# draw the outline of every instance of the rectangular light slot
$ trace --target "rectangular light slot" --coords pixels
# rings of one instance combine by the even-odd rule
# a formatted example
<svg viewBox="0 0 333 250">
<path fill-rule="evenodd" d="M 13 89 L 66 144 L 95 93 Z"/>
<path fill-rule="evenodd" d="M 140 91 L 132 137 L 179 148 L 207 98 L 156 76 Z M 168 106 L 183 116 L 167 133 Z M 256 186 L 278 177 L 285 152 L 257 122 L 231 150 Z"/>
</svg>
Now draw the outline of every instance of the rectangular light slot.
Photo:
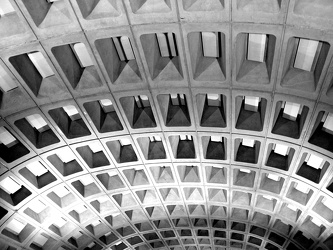
<svg viewBox="0 0 333 250">
<path fill-rule="evenodd" d="M 223 137 L 219 136 L 211 136 L 210 139 L 212 142 L 222 142 L 223 141 Z"/>
<path fill-rule="evenodd" d="M 113 105 L 111 101 L 112 100 L 106 99 L 101 99 L 103 100 L 99 100 L 100 105 L 105 113 L 107 113 L 114 112 L 115 110 Z"/>
<path fill-rule="evenodd" d="M 295 121 L 301 109 L 301 105 L 296 103 L 286 102 L 285 103 L 283 114 L 283 118 L 284 117 L 293 121 Z"/>
<path fill-rule="evenodd" d="M 303 193 L 308 194 L 310 189 L 309 188 L 308 186 L 304 184 L 299 182 L 300 183 L 296 183 L 294 187 L 299 191 Z"/>
<path fill-rule="evenodd" d="M 87 186 L 94 182 L 94 181 L 91 176 L 85 176 L 81 178 L 80 181 L 84 186 Z"/>
<path fill-rule="evenodd" d="M 53 222 L 53 226 L 54 225 L 58 228 L 62 228 L 67 222 L 64 218 L 61 217 L 59 218 Z"/>
<path fill-rule="evenodd" d="M 107 173 L 109 174 L 108 175 L 111 177 L 118 175 L 119 174 L 115 171 L 111 171 Z"/>
<path fill-rule="evenodd" d="M 289 204 L 287 204 L 287 207 L 292 210 L 296 212 L 298 209 L 296 206 Z"/>
<path fill-rule="evenodd" d="M 3 92 L 7 92 L 14 89 L 18 87 L 18 85 L 10 76 L 0 64 L 0 88 Z"/>
<path fill-rule="evenodd" d="M 34 114 L 26 117 L 25 118 L 32 127 L 36 129 L 40 132 L 43 132 L 49 129 L 49 127 L 47 123 L 42 117 L 42 116 L 38 114 Z"/>
<path fill-rule="evenodd" d="M 119 57 L 120 62 L 121 61 L 125 61 L 134 60 L 135 58 L 135 57 L 131 43 L 128 37 L 127 36 L 123 36 L 121 37 L 113 37 L 112 39 Z"/>
<path fill-rule="evenodd" d="M 83 236 L 83 233 L 80 231 L 74 231 L 74 234 L 73 232 L 72 237 L 76 240 Z"/>
<path fill-rule="evenodd" d="M 40 234 L 36 236 L 35 236 L 34 240 L 33 240 L 35 244 L 41 247 L 43 247 L 46 243 L 48 240 L 48 238 L 44 237 L 44 236 Z"/>
<path fill-rule="evenodd" d="M 137 105 L 139 108 L 150 107 L 149 98 L 145 95 L 138 95 L 140 96 L 136 96 L 134 97 Z"/>
<path fill-rule="evenodd" d="M 44 174 L 48 172 L 48 170 L 38 161 L 34 162 L 33 162 L 27 165 L 26 168 L 37 177 L 42 176 Z"/>
<path fill-rule="evenodd" d="M 28 57 L 29 57 L 31 61 L 39 72 L 42 77 L 45 78 L 55 75 L 52 69 L 42 53 L 40 52 L 34 52 L 32 53 L 28 53 Z"/>
<path fill-rule="evenodd" d="M 278 181 L 280 181 L 280 176 L 272 174 L 267 174 L 267 178 L 268 178 L 277 182 Z"/>
<path fill-rule="evenodd" d="M 171 104 L 174 105 L 184 105 L 182 106 L 186 105 L 185 99 L 185 95 L 183 94 L 170 94 L 171 100 Z"/>
<path fill-rule="evenodd" d="M 331 134 L 333 134 L 333 113 L 328 113 L 323 125 L 323 129 L 327 132 Z"/>
<path fill-rule="evenodd" d="M 0 3 L 0 16 L 1 16 L 15 12 L 15 10 L 13 6 L 12 5 L 9 0 L 1 0 Z"/>
<path fill-rule="evenodd" d="M 94 64 L 90 55 L 84 43 L 77 43 L 73 45 L 73 50 L 79 62 L 81 67 L 83 68 L 91 66 L 95 65 Z"/>
<path fill-rule="evenodd" d="M 284 156 L 288 155 L 289 147 L 286 145 L 279 144 L 275 144 L 274 152 L 277 154 L 281 154 L 280 155 Z"/>
<path fill-rule="evenodd" d="M 46 0 L 51 3 L 54 2 L 60 1 L 62 0 Z"/>
<path fill-rule="evenodd" d="M 29 203 L 29 208 L 34 211 L 34 212 L 38 214 L 42 212 L 45 208 L 46 210 L 46 205 L 42 202 L 39 200 L 35 200 Z"/>
<path fill-rule="evenodd" d="M 118 37 L 113 37 L 112 40 L 114 44 L 116 50 L 120 61 L 125 61 L 126 59 L 122 46 L 120 42 L 120 38 Z"/>
<path fill-rule="evenodd" d="M 156 34 L 157 40 L 159 46 L 161 57 L 172 57 L 177 56 L 177 50 L 173 32 L 168 32 L 170 33 L 158 33 Z"/>
<path fill-rule="evenodd" d="M 322 201 L 322 204 L 326 206 L 328 208 L 333 211 L 333 200 L 328 198 L 324 197 Z"/>
<path fill-rule="evenodd" d="M 13 146 L 18 143 L 17 139 L 4 127 L 0 127 L 0 143 L 4 144 L 7 148 L 9 148 Z"/>
<path fill-rule="evenodd" d="M 127 60 L 134 60 L 135 58 L 135 57 L 131 43 L 128 37 L 126 36 L 122 36 L 120 39 L 122 46 L 124 50 L 125 56 Z"/>
<path fill-rule="evenodd" d="M 68 195 L 71 192 L 64 186 L 58 186 L 57 188 L 52 191 L 59 197 L 62 198 Z"/>
<path fill-rule="evenodd" d="M 180 140 L 192 140 L 192 136 L 190 135 L 180 135 L 179 138 L 180 136 Z"/>
<path fill-rule="evenodd" d="M 273 200 L 273 197 L 267 195 L 263 195 L 262 197 L 267 200 Z"/>
<path fill-rule="evenodd" d="M 318 219 L 314 217 L 311 218 L 312 224 L 313 222 L 316 226 L 321 227 L 322 226 L 322 222 Z"/>
<path fill-rule="evenodd" d="M 253 61 L 260 62 L 264 62 L 265 51 L 266 45 L 267 35 L 265 34 L 249 34 L 248 37 L 248 50 L 247 59 Z"/>
<path fill-rule="evenodd" d="M 80 119 L 81 117 L 78 110 L 77 110 L 75 106 L 71 105 L 67 105 L 69 106 L 64 106 L 63 108 L 64 110 L 71 119 L 72 121 Z"/>
<path fill-rule="evenodd" d="M 88 246 L 88 248 L 91 248 L 95 246 L 95 242 L 91 242 Z"/>
<path fill-rule="evenodd" d="M 66 148 L 59 149 L 56 154 L 60 158 L 63 163 L 67 163 L 76 159 L 76 158 L 74 154 L 70 149 L 66 147 Z"/>
<path fill-rule="evenodd" d="M 217 94 L 207 94 L 207 100 L 208 106 L 217 106 L 217 107 L 221 106 L 221 95 Z"/>
<path fill-rule="evenodd" d="M 94 227 L 95 227 L 99 225 L 100 223 L 101 225 L 101 221 L 100 220 L 96 220 L 98 221 L 94 221 L 94 222 L 90 224 Z"/>
<path fill-rule="evenodd" d="M 245 107 L 244 105 L 245 110 L 256 112 L 258 111 L 259 101 L 260 103 L 260 97 L 245 96 Z"/>
<path fill-rule="evenodd" d="M 101 144 L 97 142 L 93 143 L 89 143 L 89 147 L 93 153 L 95 153 L 99 152 L 103 150 L 103 148 Z"/>
<path fill-rule="evenodd" d="M 202 35 L 203 53 L 204 57 L 215 57 L 213 58 L 219 57 L 219 51 L 218 36 L 216 32 L 202 32 L 201 35 Z"/>
<path fill-rule="evenodd" d="M 126 138 L 120 140 L 119 141 L 122 146 L 131 145 L 131 140 Z"/>
<path fill-rule="evenodd" d="M 323 166 L 324 160 L 320 157 L 317 156 L 313 154 L 309 154 L 311 155 L 308 155 L 307 160 L 306 158 L 307 165 L 312 167 L 316 169 L 321 169 Z"/>
<path fill-rule="evenodd" d="M 307 71 L 311 71 L 313 67 L 316 54 L 319 43 L 319 41 L 317 41 L 306 39 L 300 39 L 299 42 L 296 54 L 296 56 L 294 64 L 294 68 L 296 68 Z"/>
<path fill-rule="evenodd" d="M 242 145 L 245 146 L 250 147 L 254 147 L 255 143 L 255 140 L 246 138 L 243 138 L 242 141 Z"/>
<path fill-rule="evenodd" d="M 24 223 L 16 219 L 11 220 L 8 224 L 7 223 L 6 229 L 8 229 L 14 233 L 14 234 L 19 235 L 22 230 L 23 230 L 26 225 L 26 223 Z"/>
<path fill-rule="evenodd" d="M 247 174 L 251 173 L 251 170 L 247 169 L 239 169 L 239 171 L 245 173 L 249 173 Z"/>
<path fill-rule="evenodd" d="M 80 214 L 86 211 L 87 209 L 87 207 L 83 205 L 81 205 L 77 206 L 74 210 L 79 214 Z"/>
<path fill-rule="evenodd" d="M 156 136 L 151 136 L 149 137 L 151 142 L 162 141 L 161 137 L 159 136 L 158 136 L 154 135 Z"/>
<path fill-rule="evenodd" d="M 18 191 L 21 187 L 21 185 L 15 181 L 15 180 L 10 177 L 7 177 L 0 181 L 0 186 L 3 190 L 9 194 L 13 194 Z"/>
</svg>

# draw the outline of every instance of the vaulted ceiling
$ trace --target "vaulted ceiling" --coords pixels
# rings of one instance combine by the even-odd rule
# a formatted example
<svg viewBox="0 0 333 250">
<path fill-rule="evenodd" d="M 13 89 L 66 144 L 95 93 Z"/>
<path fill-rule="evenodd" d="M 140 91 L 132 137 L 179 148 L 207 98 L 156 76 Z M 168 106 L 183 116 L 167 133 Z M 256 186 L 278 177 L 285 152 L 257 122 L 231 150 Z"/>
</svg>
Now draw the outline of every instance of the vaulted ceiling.
<svg viewBox="0 0 333 250">
<path fill-rule="evenodd" d="M 255 249 L 320 250 L 333 250 L 333 68 L 332 64 L 333 20 L 333 2 L 324 0 L 1 0 L 0 9 L 0 250 L 31 249 L 35 250 L 104 249 L 121 250 L 125 249 L 146 250 L 150 249 L 191 250 Z"/>
</svg>

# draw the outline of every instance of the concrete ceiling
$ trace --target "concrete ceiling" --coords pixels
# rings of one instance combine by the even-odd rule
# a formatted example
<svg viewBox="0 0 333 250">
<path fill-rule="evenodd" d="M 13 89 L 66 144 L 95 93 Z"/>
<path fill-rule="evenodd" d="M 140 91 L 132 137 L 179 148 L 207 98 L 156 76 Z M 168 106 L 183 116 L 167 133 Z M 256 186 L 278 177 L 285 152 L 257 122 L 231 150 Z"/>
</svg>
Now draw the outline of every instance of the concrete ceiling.
<svg viewBox="0 0 333 250">
<path fill-rule="evenodd" d="M 102 249 L 122 250 L 127 249 L 144 250 L 148 249 L 193 250 L 254 249 L 333 250 L 333 134 L 332 130 L 333 98 L 332 78 L 333 2 L 325 0 L 59 0 L 2 0 L 0 4 L 0 117 L 0 250 L 31 249 L 35 250 Z M 316 45 L 310 65 L 302 59 L 300 43 L 309 41 Z M 248 34 L 264 34 L 263 55 L 249 47 L 258 48 Z M 303 57 L 311 54 L 310 48 Z"/>
</svg>

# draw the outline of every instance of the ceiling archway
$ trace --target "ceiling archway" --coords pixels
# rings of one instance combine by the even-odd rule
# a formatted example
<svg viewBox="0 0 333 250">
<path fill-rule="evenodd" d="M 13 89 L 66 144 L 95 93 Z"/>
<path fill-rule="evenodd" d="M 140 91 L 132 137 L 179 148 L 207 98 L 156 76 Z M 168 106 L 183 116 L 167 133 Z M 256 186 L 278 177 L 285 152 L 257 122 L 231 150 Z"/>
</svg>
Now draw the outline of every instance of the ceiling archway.
<svg viewBox="0 0 333 250">
<path fill-rule="evenodd" d="M 244 249 L 329 250 L 333 248 L 333 169 L 332 45 L 333 38 L 331 13 L 333 4 L 325 0 L 234 0 L 3 0 L 0 4 L 0 76 L 0 246 L 0 250 L 31 249 L 36 250 L 101 249 L 124 250 L 169 249 L 173 250 Z"/>
</svg>

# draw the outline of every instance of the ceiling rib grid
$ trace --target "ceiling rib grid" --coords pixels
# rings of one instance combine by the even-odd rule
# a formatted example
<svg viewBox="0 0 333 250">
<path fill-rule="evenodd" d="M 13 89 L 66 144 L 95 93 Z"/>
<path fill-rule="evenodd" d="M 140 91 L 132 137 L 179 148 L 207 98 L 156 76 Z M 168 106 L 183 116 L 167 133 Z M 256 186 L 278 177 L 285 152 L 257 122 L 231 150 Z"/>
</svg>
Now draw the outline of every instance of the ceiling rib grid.
<svg viewBox="0 0 333 250">
<path fill-rule="evenodd" d="M 303 249 L 326 250 L 333 248 L 333 199 L 332 56 L 331 44 L 333 40 L 331 12 L 333 5 L 323 0 L 251 0 L 200 0 L 7 0 L 0 4 L 1 13 L 0 70 L 2 79 L 0 87 L 0 250 L 22 249 L 47 250 L 81 249 L 144 250 L 153 248 L 177 250 L 238 249 Z M 264 40 L 256 44 L 254 34 L 264 34 Z M 304 49 L 301 44 L 311 44 Z"/>
</svg>

